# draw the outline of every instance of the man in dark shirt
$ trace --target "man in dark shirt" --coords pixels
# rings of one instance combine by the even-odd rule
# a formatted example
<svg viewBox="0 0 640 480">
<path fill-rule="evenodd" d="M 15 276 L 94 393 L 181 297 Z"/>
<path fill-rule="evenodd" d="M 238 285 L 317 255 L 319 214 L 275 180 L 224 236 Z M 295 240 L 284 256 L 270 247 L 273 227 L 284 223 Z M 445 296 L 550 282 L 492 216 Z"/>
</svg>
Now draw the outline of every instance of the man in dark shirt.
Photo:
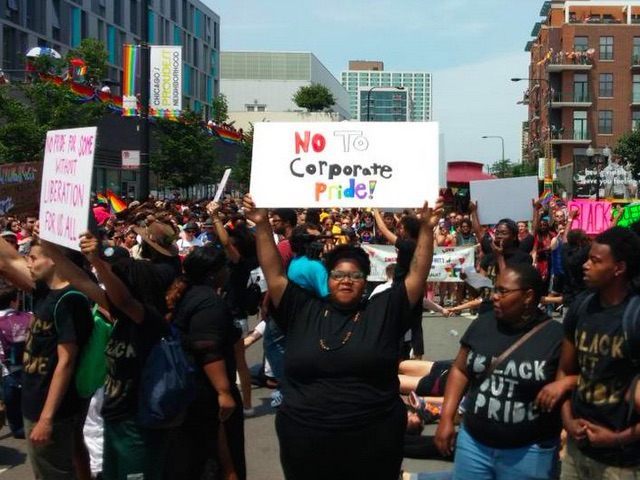
<svg viewBox="0 0 640 480">
<path fill-rule="evenodd" d="M 49 479 L 75 478 L 75 474 L 84 479 L 89 471 L 82 435 L 82 427 L 86 413 L 87 401 L 80 398 L 73 382 L 79 352 L 88 339 L 93 325 L 91 312 L 87 299 L 56 273 L 55 262 L 44 253 L 42 246 L 34 239 L 26 262 L 4 240 L 0 239 L 0 274 L 19 287 L 34 293 L 34 317 L 29 327 L 25 344 L 22 406 L 25 419 L 25 433 L 28 439 L 27 448 L 35 477 Z"/>
<path fill-rule="evenodd" d="M 589 478 L 637 478 L 640 473 L 640 438 L 639 417 L 631 408 L 625 396 L 638 369 L 632 358 L 640 348 L 640 332 L 623 330 L 622 319 L 631 296 L 631 280 L 640 273 L 640 239 L 628 230 L 615 226 L 596 237 L 584 267 L 585 284 L 595 293 L 578 296 L 564 319 L 565 336 L 558 379 L 568 383 L 577 377 L 577 384 L 571 398 L 566 399 L 562 405 L 563 423 L 569 435 L 566 455 L 562 467 L 562 479 Z"/>
</svg>

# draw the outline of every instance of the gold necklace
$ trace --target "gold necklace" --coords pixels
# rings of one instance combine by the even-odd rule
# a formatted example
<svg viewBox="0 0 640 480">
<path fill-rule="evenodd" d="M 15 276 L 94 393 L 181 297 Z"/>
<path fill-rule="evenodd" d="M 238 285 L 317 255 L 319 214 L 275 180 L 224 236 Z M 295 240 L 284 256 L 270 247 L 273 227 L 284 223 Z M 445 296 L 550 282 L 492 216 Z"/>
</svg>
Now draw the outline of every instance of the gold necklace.
<svg viewBox="0 0 640 480">
<path fill-rule="evenodd" d="M 322 333 L 325 321 L 320 327 L 321 337 L 319 343 L 321 350 L 326 351 L 333 351 L 337 350 L 341 348 L 349 342 L 353 335 L 353 331 L 356 325 L 360 319 L 361 312 L 357 312 L 351 319 L 351 327 L 345 334 L 340 342 L 337 346 L 331 346 L 327 345 L 327 341 L 323 338 L 324 336 Z M 329 311 L 327 308 L 324 315 L 325 319 L 328 317 Z"/>
</svg>

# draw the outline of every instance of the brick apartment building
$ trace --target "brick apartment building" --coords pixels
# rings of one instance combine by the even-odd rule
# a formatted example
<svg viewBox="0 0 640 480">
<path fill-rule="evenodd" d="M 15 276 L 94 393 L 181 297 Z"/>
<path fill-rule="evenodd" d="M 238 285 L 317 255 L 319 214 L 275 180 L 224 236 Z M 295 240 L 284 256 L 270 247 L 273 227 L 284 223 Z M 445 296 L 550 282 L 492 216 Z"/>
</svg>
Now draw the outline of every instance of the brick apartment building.
<svg viewBox="0 0 640 480">
<path fill-rule="evenodd" d="M 526 51 L 530 52 L 529 83 L 523 103 L 528 104 L 529 112 L 528 158 L 533 159 L 547 156 L 549 145 L 558 163 L 558 178 L 572 194 L 574 174 L 586 173 L 594 159 L 602 158 L 605 166 L 610 159 L 601 157 L 603 151 L 607 153 L 606 147 L 614 148 L 620 135 L 640 127 L 640 0 L 604 0 L 598 1 L 582 0 L 544 1 L 540 14 L 542 18 L 534 26 L 532 33 L 533 39 L 527 43 Z M 589 146 L 594 150 L 595 157 L 586 157 Z"/>
</svg>

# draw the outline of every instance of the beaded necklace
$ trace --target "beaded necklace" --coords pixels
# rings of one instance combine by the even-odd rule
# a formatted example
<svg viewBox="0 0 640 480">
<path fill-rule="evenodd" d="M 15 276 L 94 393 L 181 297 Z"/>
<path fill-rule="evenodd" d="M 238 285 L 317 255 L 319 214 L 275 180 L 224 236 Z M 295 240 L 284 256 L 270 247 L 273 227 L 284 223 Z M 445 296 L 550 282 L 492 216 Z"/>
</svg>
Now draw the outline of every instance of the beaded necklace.
<svg viewBox="0 0 640 480">
<path fill-rule="evenodd" d="M 319 343 L 321 350 L 326 351 L 333 351 L 337 350 L 341 348 L 349 342 L 353 335 L 353 331 L 360 318 L 362 312 L 358 312 L 351 318 L 350 327 L 344 335 L 342 339 L 338 345 L 334 346 L 329 346 L 326 341 L 323 334 L 325 321 L 323 321 L 320 327 L 321 339 L 320 337 Z M 324 315 L 325 319 L 329 316 L 329 311 L 327 308 Z"/>
</svg>

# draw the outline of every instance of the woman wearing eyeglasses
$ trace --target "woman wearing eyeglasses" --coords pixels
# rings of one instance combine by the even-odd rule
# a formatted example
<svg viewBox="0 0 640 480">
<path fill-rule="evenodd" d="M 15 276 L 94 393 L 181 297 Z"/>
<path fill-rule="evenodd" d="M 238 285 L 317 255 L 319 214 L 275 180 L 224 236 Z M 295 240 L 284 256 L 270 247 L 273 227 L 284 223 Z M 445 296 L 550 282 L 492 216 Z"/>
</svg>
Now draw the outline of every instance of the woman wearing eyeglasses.
<svg viewBox="0 0 640 480">
<path fill-rule="evenodd" d="M 460 341 L 461 346 L 448 377 L 441 417 L 436 434 L 436 444 L 442 455 L 450 455 L 455 450 L 454 479 L 557 479 L 559 438 L 561 429 L 560 412 L 556 407 L 561 397 L 569 392 L 570 382 L 554 383 L 559 362 L 563 331 L 561 324 L 547 318 L 537 307 L 545 287 L 541 277 L 533 266 L 528 264 L 513 264 L 506 267 L 498 277 L 492 297 L 494 310 L 481 314 L 470 326 Z M 456 440 L 453 420 L 465 391 L 463 422 Z"/>
<path fill-rule="evenodd" d="M 420 234 L 407 278 L 366 302 L 363 297 L 370 266 L 368 255 L 361 248 L 348 245 L 338 246 L 325 256 L 325 264 L 329 273 L 327 298 L 320 299 L 287 279 L 275 245 L 265 209 L 257 209 L 248 194 L 243 201 L 246 217 L 256 224 L 256 239 L 259 262 L 265 275 L 271 300 L 276 308 L 274 319 L 287 336 L 284 379 L 282 385 L 284 400 L 277 414 L 276 421 L 282 466 L 287 480 L 342 479 L 363 478 L 385 480 L 396 480 L 399 474 L 403 451 L 403 441 L 407 418 L 406 409 L 400 399 L 397 374 L 400 340 L 409 327 L 407 320 L 412 306 L 422 299 L 425 281 L 431 264 L 433 249 L 433 233 L 441 206 L 431 210 L 426 204 L 422 212 Z"/>
</svg>

